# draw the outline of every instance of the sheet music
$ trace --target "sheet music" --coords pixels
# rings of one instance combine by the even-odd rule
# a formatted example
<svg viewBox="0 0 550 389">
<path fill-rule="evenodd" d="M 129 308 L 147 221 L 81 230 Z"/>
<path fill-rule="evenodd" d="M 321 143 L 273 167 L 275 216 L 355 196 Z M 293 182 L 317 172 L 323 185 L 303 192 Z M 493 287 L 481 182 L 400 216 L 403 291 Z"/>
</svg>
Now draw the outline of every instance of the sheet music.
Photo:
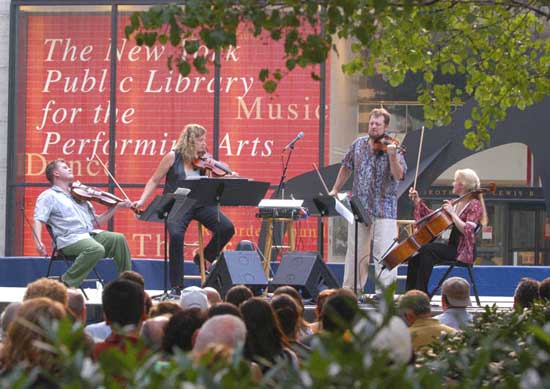
<svg viewBox="0 0 550 389">
<path fill-rule="evenodd" d="M 347 222 L 352 225 L 354 224 L 355 220 L 353 213 L 349 210 L 336 198 L 335 199 L 335 210 L 343 217 L 344 217 Z"/>
<path fill-rule="evenodd" d="M 179 195 L 183 195 L 187 196 L 191 191 L 189 188 L 178 187 L 175 191 L 174 194 Z"/>
</svg>

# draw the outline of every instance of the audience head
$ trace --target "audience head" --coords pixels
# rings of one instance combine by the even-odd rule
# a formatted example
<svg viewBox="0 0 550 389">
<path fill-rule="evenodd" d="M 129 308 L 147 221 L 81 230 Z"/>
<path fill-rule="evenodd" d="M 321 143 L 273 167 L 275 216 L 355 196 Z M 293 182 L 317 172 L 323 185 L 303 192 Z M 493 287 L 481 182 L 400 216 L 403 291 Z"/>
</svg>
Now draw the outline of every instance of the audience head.
<svg viewBox="0 0 550 389">
<path fill-rule="evenodd" d="M 211 307 L 217 304 L 222 302 L 222 300 L 220 294 L 215 288 L 211 287 L 204 287 L 203 289 L 206 293 L 208 300 L 210 308 Z"/>
<path fill-rule="evenodd" d="M 289 340 L 294 340 L 296 339 L 299 326 L 299 318 L 300 320 L 299 308 L 294 299 L 290 296 L 286 294 L 281 294 L 273 297 L 271 301 L 271 305 L 276 315 L 281 326 L 282 331 Z"/>
<path fill-rule="evenodd" d="M 252 290 L 245 285 L 235 285 L 228 290 L 225 296 L 225 301 L 234 305 L 240 307 L 241 304 L 254 296 Z"/>
<path fill-rule="evenodd" d="M 10 302 L 3 311 L 0 317 L 1 325 L 1 330 L 2 340 L 6 337 L 10 324 L 13 322 L 20 307 L 22 303 L 20 302 Z"/>
<path fill-rule="evenodd" d="M 441 291 L 442 305 L 444 310 L 448 308 L 464 308 L 471 305 L 470 294 L 470 285 L 464 278 L 460 277 L 451 277 L 446 279 L 443 283 L 441 287 Z"/>
<path fill-rule="evenodd" d="M 202 288 L 195 286 L 191 286 L 182 290 L 180 298 L 180 305 L 184 310 L 193 308 L 197 308 L 205 312 L 209 309 L 208 299 L 206 293 Z"/>
<path fill-rule="evenodd" d="M 156 316 L 156 317 L 145 320 L 141 329 L 141 336 L 144 342 L 150 349 L 155 350 L 160 350 L 162 346 L 162 343 L 165 332 L 165 329 L 168 323 L 170 318 L 167 316 Z"/>
<path fill-rule="evenodd" d="M 240 345 L 244 345 L 247 333 L 246 327 L 243 320 L 233 315 L 218 315 L 207 320 L 199 330 L 193 350 L 194 353 L 202 353 L 210 347 L 217 345 L 223 345 L 233 349 Z"/>
<path fill-rule="evenodd" d="M 546 278 L 540 283 L 539 290 L 539 295 L 542 300 L 550 300 L 550 278 Z"/>
<path fill-rule="evenodd" d="M 84 297 L 82 293 L 79 289 L 71 288 L 67 288 L 68 299 L 67 308 L 69 315 L 71 315 L 75 321 L 78 321 L 82 323 L 86 323 L 87 314 L 87 310 Z"/>
<path fill-rule="evenodd" d="M 283 348 L 288 346 L 288 341 L 282 331 L 278 320 L 270 304 L 264 300 L 260 298 L 253 297 L 242 304 L 240 308 L 247 330 L 247 336 L 245 346 L 245 356 L 250 359 L 254 359 L 260 357 L 269 361 L 273 361 L 282 352 Z"/>
<path fill-rule="evenodd" d="M 315 315 L 318 321 L 320 319 L 324 303 L 325 303 L 328 298 L 329 297 L 336 293 L 336 289 L 326 289 L 322 291 L 321 291 L 317 297 L 315 311 Z"/>
<path fill-rule="evenodd" d="M 232 315 L 242 319 L 242 315 L 240 310 L 234 305 L 230 303 L 223 302 L 210 307 L 208 311 L 208 317 L 211 318 L 215 316 L 222 315 Z"/>
<path fill-rule="evenodd" d="M 174 313 L 166 326 L 164 337 L 162 343 L 162 347 L 163 351 L 169 354 L 173 353 L 175 348 L 178 348 L 183 351 L 191 351 L 193 344 L 193 337 L 198 329 L 202 326 L 206 319 L 206 315 L 204 311 L 198 308 L 193 308 Z"/>
<path fill-rule="evenodd" d="M 149 312 L 149 317 L 153 318 L 154 317 L 164 315 L 172 315 L 183 310 L 183 308 L 177 302 L 173 301 L 162 301 L 153 306 Z"/>
<path fill-rule="evenodd" d="M 52 300 L 60 303 L 66 307 L 68 299 L 67 292 L 67 287 L 60 282 L 56 280 L 43 277 L 33 282 L 28 284 L 23 300 L 28 300 L 33 298 L 42 297 L 46 297 Z"/>
<path fill-rule="evenodd" d="M 409 326 L 415 322 L 417 318 L 430 316 L 431 314 L 430 298 L 425 292 L 418 290 L 410 290 L 400 297 L 399 302 L 399 310 L 403 316 L 403 317 Z"/>
<path fill-rule="evenodd" d="M 127 280 L 132 281 L 138 284 L 145 290 L 145 281 L 143 276 L 139 273 L 135 271 L 129 270 L 121 272 L 118 276 L 118 279 L 123 279 Z"/>
<path fill-rule="evenodd" d="M 135 326 L 139 325 L 145 317 L 144 294 L 143 288 L 135 282 L 124 279 L 117 279 L 106 285 L 102 296 L 103 310 L 107 324 L 111 326 L 125 327 L 130 325 Z"/>
<path fill-rule="evenodd" d="M 352 327 L 355 321 L 359 307 L 358 306 L 357 300 L 353 292 L 348 293 L 346 289 L 339 289 L 331 296 L 327 298 L 323 306 L 323 310 L 321 316 L 322 329 L 331 332 L 344 332 Z"/>
<path fill-rule="evenodd" d="M 525 277 L 520 280 L 517 286 L 514 295 L 514 307 L 517 309 L 530 308 L 533 304 L 535 300 L 539 299 L 539 288 L 540 284 L 537 280 L 530 278 Z"/>
<path fill-rule="evenodd" d="M 43 331 L 37 331 L 33 327 L 35 326 L 40 328 L 45 324 L 55 320 L 62 320 L 66 315 L 66 311 L 64 306 L 60 303 L 44 297 L 38 297 L 24 301 L 18 311 L 14 321 L 10 325 L 6 338 L 3 356 L 4 367 L 10 369 L 21 364 L 28 364 L 29 367 L 40 367 L 48 371 L 53 372 L 56 368 L 56 358 L 49 350 L 39 343 L 48 343 L 48 339 L 43 335 Z"/>
</svg>

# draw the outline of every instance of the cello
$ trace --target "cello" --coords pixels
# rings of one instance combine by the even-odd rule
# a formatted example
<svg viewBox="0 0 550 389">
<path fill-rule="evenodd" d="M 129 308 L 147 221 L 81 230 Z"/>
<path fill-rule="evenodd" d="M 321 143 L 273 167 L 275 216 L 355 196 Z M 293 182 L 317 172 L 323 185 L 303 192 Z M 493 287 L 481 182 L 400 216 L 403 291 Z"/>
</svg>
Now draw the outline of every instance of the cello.
<svg viewBox="0 0 550 389">
<path fill-rule="evenodd" d="M 406 260 L 414 254 L 423 246 L 431 242 L 451 226 L 453 225 L 452 217 L 442 208 L 439 208 L 418 220 L 415 224 L 415 232 L 398 244 L 390 251 L 386 254 L 382 260 L 386 269 L 391 270 Z M 492 182 L 488 188 L 482 188 L 471 191 L 449 202 L 453 205 L 466 198 L 470 198 L 486 192 L 490 192 L 494 193 L 496 189 L 496 185 Z"/>
</svg>

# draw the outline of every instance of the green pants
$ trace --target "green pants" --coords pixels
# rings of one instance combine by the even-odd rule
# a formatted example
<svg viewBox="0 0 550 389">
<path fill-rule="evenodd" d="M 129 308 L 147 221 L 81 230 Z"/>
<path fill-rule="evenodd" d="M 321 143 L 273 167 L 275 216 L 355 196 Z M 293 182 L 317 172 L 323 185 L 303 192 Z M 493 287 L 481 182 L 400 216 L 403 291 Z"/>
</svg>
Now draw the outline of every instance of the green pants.
<svg viewBox="0 0 550 389">
<path fill-rule="evenodd" d="M 78 287 L 101 258 L 113 258 L 118 273 L 131 269 L 131 258 L 129 248 L 124 235 L 114 232 L 104 231 L 97 234 L 93 234 L 91 238 L 84 239 L 77 242 L 62 249 L 63 254 L 76 257 L 74 262 L 62 277 L 62 280 L 71 287 Z"/>
</svg>

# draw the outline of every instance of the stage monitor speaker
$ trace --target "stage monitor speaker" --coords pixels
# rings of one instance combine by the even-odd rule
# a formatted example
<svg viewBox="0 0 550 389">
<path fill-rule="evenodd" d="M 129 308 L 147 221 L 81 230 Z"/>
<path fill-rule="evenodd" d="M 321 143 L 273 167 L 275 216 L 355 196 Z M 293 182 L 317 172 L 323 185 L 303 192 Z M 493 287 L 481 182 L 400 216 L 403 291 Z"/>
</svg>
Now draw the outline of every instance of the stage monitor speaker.
<svg viewBox="0 0 550 389">
<path fill-rule="evenodd" d="M 340 287 L 336 279 L 330 270 L 318 254 L 314 252 L 289 252 L 284 254 L 279 265 L 276 273 L 272 281 L 273 289 L 279 286 L 288 285 L 297 289 L 304 299 L 316 299 L 319 293 L 325 289 L 331 289 Z"/>
<path fill-rule="evenodd" d="M 232 286 L 243 284 L 249 287 L 255 295 L 260 295 L 266 288 L 268 283 L 259 255 L 256 251 L 224 251 L 205 281 L 204 287 L 208 286 L 213 287 L 219 292 L 223 299 L 226 293 Z"/>
</svg>

